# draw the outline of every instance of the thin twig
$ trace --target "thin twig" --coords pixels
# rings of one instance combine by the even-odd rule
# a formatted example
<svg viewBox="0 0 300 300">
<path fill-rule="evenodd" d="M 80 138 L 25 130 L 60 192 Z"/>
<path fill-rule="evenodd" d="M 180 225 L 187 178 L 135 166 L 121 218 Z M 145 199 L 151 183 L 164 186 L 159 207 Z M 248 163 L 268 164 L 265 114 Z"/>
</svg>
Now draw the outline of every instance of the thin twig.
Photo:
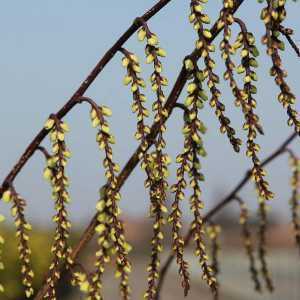
<svg viewBox="0 0 300 300">
<path fill-rule="evenodd" d="M 293 30 L 289 28 L 286 28 L 280 25 L 279 30 L 286 38 L 288 42 L 292 48 L 296 53 L 299 58 L 300 56 L 300 49 L 297 45 L 295 41 L 293 40 L 291 36 L 293 35 Z"/>
<path fill-rule="evenodd" d="M 38 146 L 36 150 L 40 151 L 44 156 L 46 160 L 50 158 L 51 156 L 47 149 L 46 148 L 42 146 Z"/>
<path fill-rule="evenodd" d="M 232 201 L 236 199 L 237 195 L 242 188 L 246 185 L 251 178 L 251 173 L 248 171 L 244 177 L 230 193 L 213 208 L 207 213 L 203 220 L 205 222 L 209 221 L 212 217 Z M 262 167 L 267 165 L 275 159 L 280 155 L 286 152 L 286 147 L 297 137 L 298 133 L 294 133 L 289 137 L 270 155 L 266 159 L 262 161 Z M 167 273 L 170 266 L 174 259 L 174 255 L 170 254 L 165 263 L 161 269 L 157 290 L 157 300 L 159 300 L 159 296 Z M 187 246 L 192 238 L 192 234 L 191 229 L 187 234 L 185 238 L 185 246 Z"/>
</svg>

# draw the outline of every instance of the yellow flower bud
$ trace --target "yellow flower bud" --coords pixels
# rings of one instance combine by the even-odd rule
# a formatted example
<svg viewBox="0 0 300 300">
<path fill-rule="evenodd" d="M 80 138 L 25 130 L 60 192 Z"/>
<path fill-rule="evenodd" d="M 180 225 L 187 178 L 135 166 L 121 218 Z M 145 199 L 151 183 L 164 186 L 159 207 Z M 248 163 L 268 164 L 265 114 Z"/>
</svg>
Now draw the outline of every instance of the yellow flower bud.
<svg viewBox="0 0 300 300">
<path fill-rule="evenodd" d="M 106 226 L 104 224 L 100 224 L 96 226 L 95 231 L 100 235 L 106 230 Z"/>
<path fill-rule="evenodd" d="M 62 129 L 66 132 L 69 132 L 70 131 L 69 127 L 67 123 L 63 122 L 64 123 L 60 123 L 62 124 L 60 125 Z"/>
<path fill-rule="evenodd" d="M 244 82 L 244 83 L 248 83 L 251 82 L 251 78 L 248 74 L 246 77 L 245 75 Z"/>
<path fill-rule="evenodd" d="M 145 39 L 146 35 L 146 30 L 143 28 L 141 28 L 138 32 L 138 39 L 139 41 L 143 41 Z"/>
<path fill-rule="evenodd" d="M 26 289 L 25 294 L 27 298 L 30 298 L 33 294 L 34 292 L 32 288 L 28 289 Z"/>
<path fill-rule="evenodd" d="M 106 116 L 108 116 L 108 117 L 112 115 L 112 112 L 110 108 L 106 106 L 102 106 L 101 109 L 102 109 L 102 113 Z"/>
<path fill-rule="evenodd" d="M 193 13 L 189 15 L 189 19 L 190 23 L 193 23 L 195 21 L 196 15 Z"/>
<path fill-rule="evenodd" d="M 147 54 L 146 63 L 148 64 L 152 63 L 154 61 L 155 57 L 151 54 L 149 54 L 148 56 Z"/>
<path fill-rule="evenodd" d="M 129 65 L 130 61 L 127 57 L 124 57 L 122 60 L 122 65 L 123 67 L 127 67 Z"/>
<path fill-rule="evenodd" d="M 247 56 L 248 56 L 249 52 L 247 49 L 243 49 L 241 52 L 241 57 L 243 58 Z"/>
<path fill-rule="evenodd" d="M 95 109 L 92 109 L 90 113 L 90 116 L 92 120 L 97 117 L 97 113 Z"/>
<path fill-rule="evenodd" d="M 187 88 L 187 92 L 190 94 L 191 94 L 196 90 L 197 86 L 195 83 L 189 83 Z"/>
<path fill-rule="evenodd" d="M 120 278 L 122 274 L 121 272 L 117 270 L 116 272 L 115 270 L 115 278 Z"/>
<path fill-rule="evenodd" d="M 58 132 L 57 135 L 58 140 L 60 141 L 64 141 L 65 137 L 64 133 L 62 132 Z"/>
<path fill-rule="evenodd" d="M 52 129 L 52 128 L 54 125 L 55 121 L 51 118 L 49 118 L 44 125 L 44 128 L 48 130 Z"/>
<path fill-rule="evenodd" d="M 163 57 L 165 57 L 167 54 L 165 50 L 161 48 L 160 47 L 157 51 L 157 55 Z"/>
<path fill-rule="evenodd" d="M 186 70 L 191 71 L 194 69 L 194 65 L 191 59 L 186 59 L 184 63 L 185 65 Z"/>
<path fill-rule="evenodd" d="M 4 192 L 2 196 L 3 201 L 7 203 L 11 201 L 11 192 L 12 191 L 8 190 Z"/>
<path fill-rule="evenodd" d="M 49 169 L 51 168 L 45 168 L 44 170 L 43 177 L 47 180 L 51 180 L 51 179 L 53 175 L 51 170 Z"/>
<path fill-rule="evenodd" d="M 241 65 L 239 67 L 238 65 L 237 72 L 239 74 L 240 74 L 244 72 L 245 72 L 245 67 Z"/>
<path fill-rule="evenodd" d="M 210 23 L 210 19 L 208 15 L 204 14 L 203 14 L 200 18 L 203 23 L 208 24 Z"/>
<path fill-rule="evenodd" d="M 138 64 L 139 60 L 137 56 L 134 54 L 130 54 L 130 59 L 137 64 Z"/>
<path fill-rule="evenodd" d="M 85 293 L 87 293 L 89 290 L 89 285 L 88 281 L 85 281 L 81 283 L 80 286 L 80 290 Z"/>
<path fill-rule="evenodd" d="M 206 28 L 203 32 L 204 37 L 208 39 L 211 39 L 212 37 L 212 36 L 211 32 L 207 29 Z"/>
<path fill-rule="evenodd" d="M 131 76 L 125 76 L 123 80 L 123 84 L 126 85 L 127 85 L 133 81 L 131 80 L 133 80 Z"/>
<path fill-rule="evenodd" d="M 96 208 L 99 212 L 102 212 L 104 209 L 106 205 L 104 200 L 101 200 L 97 203 Z"/>
<path fill-rule="evenodd" d="M 92 126 L 95 128 L 100 124 L 100 120 L 96 117 L 92 122 Z"/>
<path fill-rule="evenodd" d="M 152 46 L 156 46 L 158 43 L 158 39 L 156 35 L 154 34 L 151 35 L 151 36 L 147 41 L 148 44 Z"/>
<path fill-rule="evenodd" d="M 194 5 L 193 8 L 195 12 L 200 13 L 202 12 L 203 8 L 199 3 L 198 5 Z"/>
</svg>

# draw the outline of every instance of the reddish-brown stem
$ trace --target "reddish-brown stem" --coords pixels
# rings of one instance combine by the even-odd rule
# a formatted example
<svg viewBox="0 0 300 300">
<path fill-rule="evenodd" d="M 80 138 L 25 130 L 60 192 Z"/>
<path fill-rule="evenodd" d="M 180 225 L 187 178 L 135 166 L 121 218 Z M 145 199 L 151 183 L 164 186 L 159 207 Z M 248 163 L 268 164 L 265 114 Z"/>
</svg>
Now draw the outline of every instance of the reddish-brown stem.
<svg viewBox="0 0 300 300">
<path fill-rule="evenodd" d="M 244 177 L 230 193 L 213 208 L 207 213 L 203 219 L 204 223 L 208 221 L 216 214 L 232 201 L 237 199 L 237 195 L 242 188 L 246 185 L 251 178 L 251 173 L 249 170 Z M 297 133 L 294 133 L 289 137 L 271 154 L 264 160 L 262 161 L 261 166 L 264 167 L 275 159 L 280 155 L 286 152 L 287 146 L 297 137 Z M 157 296 L 156 300 L 159 300 L 160 291 L 161 291 L 163 284 L 165 278 L 169 268 L 174 259 L 174 255 L 170 254 L 165 263 L 161 269 L 158 285 Z M 190 230 L 185 237 L 185 246 L 188 245 L 192 237 L 192 233 Z"/>
<path fill-rule="evenodd" d="M 289 28 L 286 28 L 280 25 L 279 30 L 285 37 L 290 45 L 297 55 L 299 58 L 300 56 L 300 50 L 296 43 L 292 38 L 293 30 Z"/>
<path fill-rule="evenodd" d="M 46 160 L 50 158 L 51 156 L 46 148 L 42 146 L 38 146 L 36 150 L 40 151 L 44 156 Z"/>
</svg>

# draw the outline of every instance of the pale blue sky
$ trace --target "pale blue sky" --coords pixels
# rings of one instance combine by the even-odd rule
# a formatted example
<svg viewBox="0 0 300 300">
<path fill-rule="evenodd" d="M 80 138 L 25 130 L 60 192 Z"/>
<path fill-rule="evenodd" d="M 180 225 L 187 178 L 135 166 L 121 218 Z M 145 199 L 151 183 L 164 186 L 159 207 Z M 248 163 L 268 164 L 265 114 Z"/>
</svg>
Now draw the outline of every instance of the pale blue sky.
<svg viewBox="0 0 300 300">
<path fill-rule="evenodd" d="M 0 179 L 2 180 L 51 112 L 55 112 L 71 95 L 98 60 L 135 17 L 140 15 L 156 1 L 150 0 L 138 1 L 54 0 L 2 1 L 0 13 L 0 42 L 1 46 L 0 65 L 1 98 L 0 137 L 1 141 L 0 170 Z M 73 219 L 86 222 L 94 212 L 94 208 L 98 195 L 97 190 L 104 182 L 100 159 L 95 140 L 95 131 L 90 126 L 87 106 L 82 106 L 73 110 L 66 119 L 72 130 L 66 139 L 73 153 L 67 170 L 71 180 L 71 194 L 74 202 L 70 205 Z M 125 72 L 120 63 L 122 57 L 118 54 L 85 95 L 95 98 L 99 104 L 109 105 L 113 111 L 111 125 L 118 141 L 114 148 L 116 160 L 123 166 L 129 156 L 135 150 L 137 143 L 133 137 L 135 118 L 130 109 L 132 99 L 129 90 L 122 85 L 122 78 Z M 227 139 L 218 132 L 218 124 L 212 110 L 208 107 L 201 113 L 209 131 L 205 139 L 208 156 L 203 162 L 203 170 L 206 175 L 203 198 L 208 208 L 219 199 L 219 195 L 229 191 L 249 166 L 251 162 L 244 156 L 245 146 L 240 154 L 233 153 Z M 187 20 L 189 1 L 173 0 L 166 8 L 149 23 L 151 30 L 159 35 L 161 46 L 167 50 L 168 55 L 164 62 L 166 73 L 171 87 L 177 73 L 181 67 L 182 58 L 193 49 L 196 36 Z M 265 137 L 259 139 L 262 149 L 261 158 L 274 149 L 292 130 L 286 126 L 286 114 L 276 100 L 277 88 L 273 83 L 273 79 L 266 77 L 270 62 L 263 49 L 259 61 L 262 66 L 258 73 L 261 80 L 259 84 L 258 107 L 265 130 Z M 44 161 L 40 154 L 36 154 L 16 181 L 16 189 L 28 200 L 28 209 L 32 220 L 45 222 L 46 217 L 53 214 L 52 202 L 48 185 L 42 178 Z M 148 207 L 148 198 L 143 187 L 143 174 L 138 168 L 122 190 L 122 206 L 126 214 L 146 214 Z M 286 157 L 282 157 L 268 168 L 269 174 L 268 178 L 276 195 L 274 202 L 275 211 L 283 215 L 288 213 L 287 202 L 290 195 L 288 186 L 289 174 Z M 263 7 L 252 0 L 246 0 L 238 15 L 246 20 L 250 30 L 261 36 L 264 28 L 259 18 L 259 10 Z M 173 115 L 167 124 L 168 148 L 173 158 L 181 148 L 182 140 L 179 134 L 181 126 L 181 117 L 179 112 Z M 299 78 L 298 73 L 300 62 L 290 49 L 284 57 L 284 62 L 290 73 L 289 81 L 295 93 L 300 94 Z M 242 120 L 240 111 L 232 105 L 233 101 L 226 83 L 222 82 L 221 88 L 224 92 L 223 102 L 227 105 L 227 112 L 236 128 L 241 125 Z M 300 11 L 299 4 L 290 4 L 288 25 L 296 29 L 295 37 L 300 39 L 300 30 L 298 18 Z M 143 61 L 143 45 L 137 42 L 135 36 L 125 45 L 128 49 L 136 52 Z M 241 194 L 255 207 L 256 200 L 251 184 Z M 210 0 L 209 10 L 213 20 L 217 16 L 221 1 Z M 143 76 L 148 79 L 151 69 L 143 64 Z M 153 101 L 153 95 L 148 91 L 149 103 Z M 175 183 L 174 171 L 170 177 L 170 182 Z M 216 62 L 220 62 L 219 53 L 215 53 Z M 224 70 L 223 65 L 216 70 L 220 73 Z M 243 132 L 239 131 L 240 136 L 245 137 Z M 0 209 L 5 208 L 2 203 Z"/>
</svg>

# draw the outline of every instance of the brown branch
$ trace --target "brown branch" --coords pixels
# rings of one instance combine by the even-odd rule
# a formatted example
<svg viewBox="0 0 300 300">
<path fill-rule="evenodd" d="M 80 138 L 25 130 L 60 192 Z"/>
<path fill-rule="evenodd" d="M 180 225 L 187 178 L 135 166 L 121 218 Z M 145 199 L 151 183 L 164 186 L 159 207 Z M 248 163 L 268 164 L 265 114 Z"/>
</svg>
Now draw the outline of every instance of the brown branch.
<svg viewBox="0 0 300 300">
<path fill-rule="evenodd" d="M 246 185 L 251 178 L 251 173 L 249 170 L 244 177 L 230 193 L 213 208 L 206 214 L 203 220 L 205 222 L 209 221 L 210 219 L 227 205 L 233 201 L 237 199 L 237 195 L 242 188 Z M 271 162 L 279 156 L 287 151 L 287 146 L 297 137 L 298 133 L 294 133 L 286 139 L 277 149 L 264 160 L 262 162 L 261 167 L 265 166 Z M 159 300 L 159 295 L 163 285 L 163 283 L 169 268 L 174 258 L 174 254 L 170 254 L 168 258 L 165 263 L 161 269 L 158 285 L 157 295 L 157 300 Z M 185 246 L 188 245 L 192 237 L 192 233 L 190 230 L 185 237 Z"/>
<path fill-rule="evenodd" d="M 38 146 L 36 150 L 40 151 L 44 156 L 46 160 L 50 158 L 51 156 L 47 149 L 46 148 L 42 146 Z"/>
<path fill-rule="evenodd" d="M 280 25 L 279 30 L 285 37 L 292 48 L 294 50 L 298 57 L 300 57 L 300 50 L 296 43 L 292 38 L 291 36 L 293 35 L 293 30 L 289 28 L 286 28 Z"/>
<path fill-rule="evenodd" d="M 181 69 L 165 105 L 168 112 L 168 116 L 162 121 L 164 122 L 168 119 L 188 79 L 188 75 L 189 75 L 184 66 Z M 91 220 L 88 226 L 85 230 L 80 239 L 80 240 L 73 250 L 71 254 L 71 259 L 75 262 L 80 253 L 87 245 L 93 237 L 95 232 L 95 228 L 97 224 L 97 213 Z M 139 155 L 142 151 L 141 144 L 130 158 L 122 170 L 117 179 L 117 185 L 116 190 L 120 190 L 126 180 L 135 168 L 139 162 Z M 150 133 L 147 137 L 148 149 L 151 147 L 157 134 L 160 124 L 157 122 L 152 125 Z M 42 300 L 44 296 L 48 289 L 48 285 L 46 282 L 41 288 L 37 294 L 34 299 L 37 300 Z M 221 32 L 222 28 L 218 28 L 218 20 L 211 29 L 212 37 L 208 41 L 210 42 L 214 40 L 220 32 Z M 200 56 L 199 50 L 195 49 L 188 57 L 194 60 L 198 60 Z M 234 8 L 233 13 L 237 10 L 244 1 L 245 0 L 237 0 Z M 143 20 L 147 20 L 148 18 L 142 17 Z M 63 269 L 65 265 L 61 265 L 61 269 Z M 78 95 L 77 98 L 78 98 L 82 95 Z M 138 19 L 136 23 L 140 21 Z"/>
<path fill-rule="evenodd" d="M 96 78 L 119 50 L 126 41 L 137 31 L 140 26 L 139 18 L 147 21 L 157 14 L 160 10 L 164 8 L 171 0 L 160 0 L 150 9 L 141 17 L 136 19 L 133 23 L 121 36 L 109 50 L 105 54 L 87 77 L 72 96 L 60 110 L 55 114 L 58 119 L 61 119 L 71 111 L 77 103 L 78 105 L 77 98 L 82 96 L 94 81 Z M 0 188 L 0 199 L 3 193 L 13 182 L 16 177 L 31 157 L 35 152 L 40 144 L 48 134 L 48 129 L 47 131 L 44 127 L 35 137 L 26 149 L 23 154 L 7 176 L 4 180 Z"/>
</svg>

